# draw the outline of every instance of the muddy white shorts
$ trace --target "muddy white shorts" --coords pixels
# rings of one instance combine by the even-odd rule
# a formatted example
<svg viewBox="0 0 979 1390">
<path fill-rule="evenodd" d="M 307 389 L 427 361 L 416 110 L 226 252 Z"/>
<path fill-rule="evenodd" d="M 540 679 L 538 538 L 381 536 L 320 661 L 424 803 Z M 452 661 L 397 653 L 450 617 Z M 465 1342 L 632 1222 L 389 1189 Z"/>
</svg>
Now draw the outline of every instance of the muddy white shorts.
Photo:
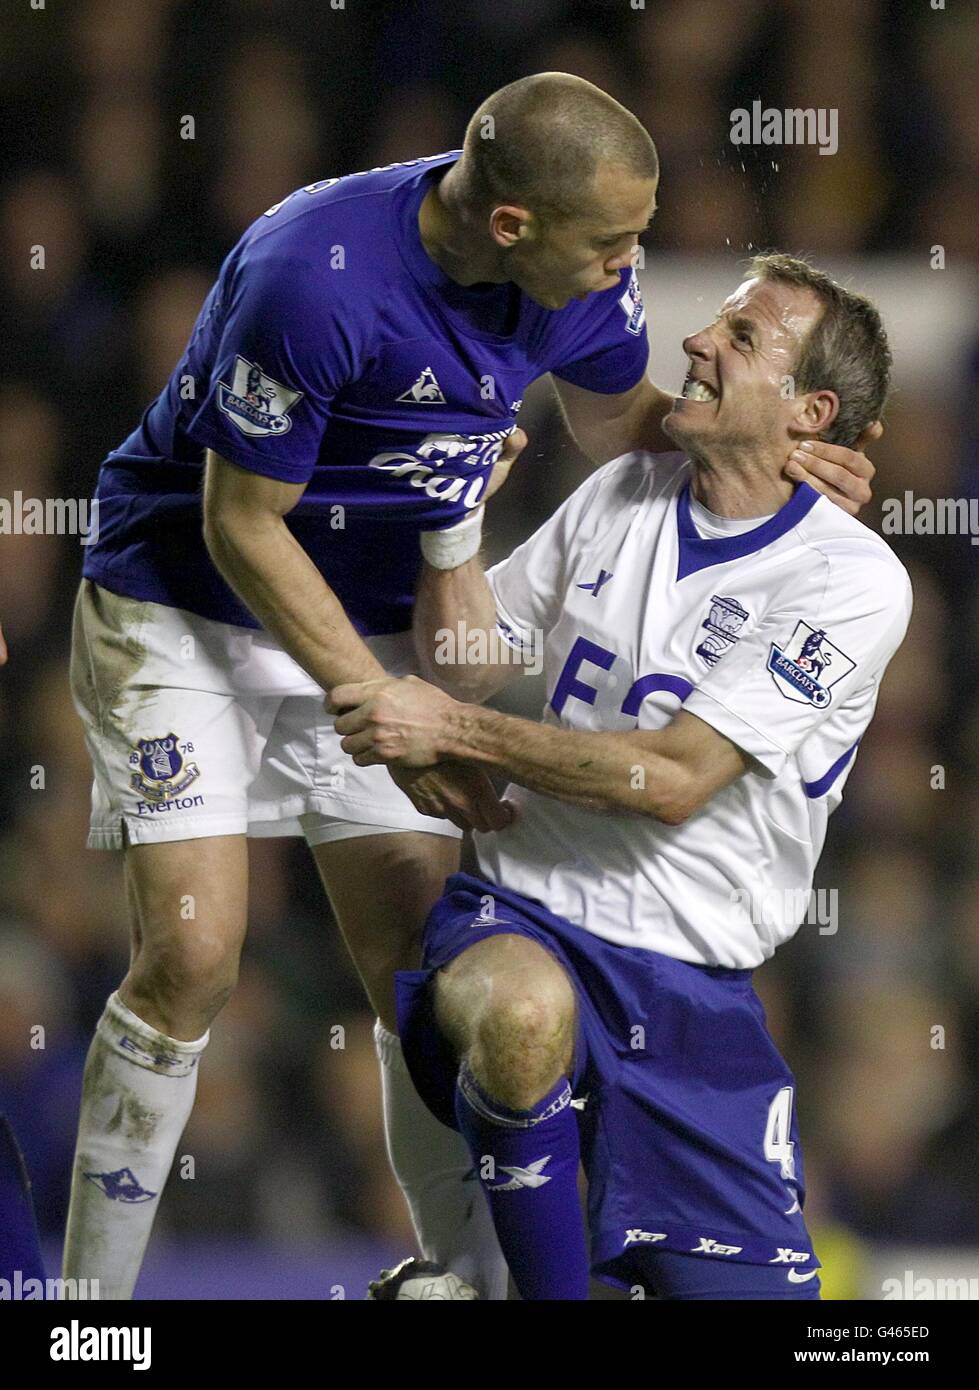
<svg viewBox="0 0 979 1390">
<path fill-rule="evenodd" d="M 420 815 L 382 766 L 359 768 L 342 750 L 320 688 L 267 633 L 209 620 L 185 611 L 116 594 L 83 579 L 75 607 L 71 672 L 72 695 L 83 722 L 94 771 L 92 815 L 88 843 L 90 848 L 122 848 L 124 824 L 130 844 L 244 833 L 253 836 L 304 835 L 311 845 L 352 835 L 417 830 L 459 838 L 462 833 L 449 822 Z M 391 675 L 406 675 L 414 668 L 410 633 L 366 639 L 371 649 Z"/>
</svg>

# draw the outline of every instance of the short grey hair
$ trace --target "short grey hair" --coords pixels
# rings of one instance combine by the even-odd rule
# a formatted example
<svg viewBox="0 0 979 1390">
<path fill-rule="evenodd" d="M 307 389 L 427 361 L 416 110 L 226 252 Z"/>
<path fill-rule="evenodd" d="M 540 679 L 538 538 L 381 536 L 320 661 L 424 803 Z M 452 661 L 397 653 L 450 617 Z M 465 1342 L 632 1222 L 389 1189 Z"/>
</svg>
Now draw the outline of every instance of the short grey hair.
<svg viewBox="0 0 979 1390">
<path fill-rule="evenodd" d="M 800 394 L 821 389 L 832 390 L 839 399 L 839 413 L 824 435 L 827 442 L 852 447 L 867 426 L 881 417 L 890 388 L 892 356 L 879 311 L 869 299 L 847 289 L 804 259 L 770 251 L 753 257 L 748 266 L 747 275 L 811 290 L 823 306 L 823 313 L 802 344 L 795 373 L 795 389 Z"/>
</svg>

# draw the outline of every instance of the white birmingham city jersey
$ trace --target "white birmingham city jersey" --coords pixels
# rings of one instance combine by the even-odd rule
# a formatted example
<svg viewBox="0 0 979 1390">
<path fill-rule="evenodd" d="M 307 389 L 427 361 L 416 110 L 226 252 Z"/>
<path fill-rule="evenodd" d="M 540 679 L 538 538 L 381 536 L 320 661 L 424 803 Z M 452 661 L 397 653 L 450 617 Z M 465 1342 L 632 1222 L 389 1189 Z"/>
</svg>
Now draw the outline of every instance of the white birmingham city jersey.
<svg viewBox="0 0 979 1390">
<path fill-rule="evenodd" d="M 506 795 L 520 807 L 517 821 L 502 833 L 475 836 L 483 874 L 606 939 L 701 964 L 752 969 L 793 934 L 806 913 L 814 867 L 862 734 L 871 718 L 885 667 L 904 637 L 912 607 L 907 573 L 882 539 L 803 483 L 775 515 L 737 534 L 701 535 L 691 514 L 691 465 L 681 456 L 631 453 L 598 469 L 534 536 L 489 572 L 501 631 L 512 647 L 543 640 L 548 699 L 544 722 L 584 732 L 662 728 L 683 706 L 750 754 L 753 768 L 678 827 L 633 814 L 597 813 L 511 785 Z"/>
</svg>

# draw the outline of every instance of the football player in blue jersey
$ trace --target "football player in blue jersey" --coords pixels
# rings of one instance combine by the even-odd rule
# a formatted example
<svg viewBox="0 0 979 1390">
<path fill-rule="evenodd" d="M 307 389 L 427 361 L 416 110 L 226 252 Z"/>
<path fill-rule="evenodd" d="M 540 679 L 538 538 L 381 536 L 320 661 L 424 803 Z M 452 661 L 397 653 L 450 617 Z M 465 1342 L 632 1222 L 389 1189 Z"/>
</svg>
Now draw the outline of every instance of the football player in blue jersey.
<svg viewBox="0 0 979 1390">
<path fill-rule="evenodd" d="M 304 835 L 374 1010 L 390 1153 L 426 1255 L 450 1264 L 487 1297 L 500 1297 L 506 1273 L 482 1205 L 473 1201 L 465 1146 L 429 1116 L 410 1085 L 395 1031 L 393 971 L 415 962 L 421 924 L 457 861 L 462 830 L 502 828 L 510 815 L 481 771 L 450 762 L 422 771 L 357 767 L 340 749 L 323 697 L 335 685 L 412 671 L 411 608 L 422 555 L 449 560 L 475 543 L 494 466 L 515 456 L 515 415 L 528 384 L 551 372 L 572 434 L 597 465 L 631 448 L 669 448 L 659 426 L 673 399 L 648 381 L 645 322 L 632 254 L 655 209 L 659 165 L 651 138 L 632 114 L 589 82 L 548 72 L 510 84 L 485 100 L 468 125 L 463 150 L 313 183 L 268 210 L 230 251 L 171 378 L 132 434 L 104 460 L 99 479 L 100 539 L 88 549 L 74 617 L 72 684 L 96 772 L 89 845 L 123 852 L 133 929 L 131 965 L 97 1027 L 85 1073 L 65 1254 L 65 1275 L 98 1278 L 105 1297 L 129 1298 L 193 1096 L 209 1025 L 233 991 L 246 921 L 248 836 Z M 872 467 L 861 452 L 822 446 L 785 464 L 852 510 L 867 500 Z"/>
</svg>

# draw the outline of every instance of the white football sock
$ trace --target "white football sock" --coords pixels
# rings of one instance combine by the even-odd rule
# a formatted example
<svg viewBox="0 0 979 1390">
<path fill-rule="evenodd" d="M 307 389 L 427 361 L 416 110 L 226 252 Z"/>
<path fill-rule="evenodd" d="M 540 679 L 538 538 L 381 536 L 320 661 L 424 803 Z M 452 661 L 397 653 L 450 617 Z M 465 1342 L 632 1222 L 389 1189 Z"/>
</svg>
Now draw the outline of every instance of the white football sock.
<svg viewBox="0 0 979 1390">
<path fill-rule="evenodd" d="M 384 1120 L 389 1161 L 410 1209 L 413 1225 L 424 1257 L 448 1267 L 487 1300 L 506 1300 L 509 1274 L 492 1223 L 489 1206 L 476 1179 L 464 1180 L 472 1170 L 472 1161 L 463 1137 L 434 1118 L 416 1092 L 402 1054 L 400 1040 L 377 1020 L 373 1032 L 382 1075 Z"/>
<path fill-rule="evenodd" d="M 171 1039 L 143 1022 L 113 993 L 97 1026 L 85 1068 L 63 1264 L 64 1278 L 97 1280 L 101 1300 L 131 1298 L 162 1192 L 172 1165 L 176 1148 L 191 1112 L 196 1090 L 198 1061 L 210 1034 L 191 1042 Z"/>
</svg>

